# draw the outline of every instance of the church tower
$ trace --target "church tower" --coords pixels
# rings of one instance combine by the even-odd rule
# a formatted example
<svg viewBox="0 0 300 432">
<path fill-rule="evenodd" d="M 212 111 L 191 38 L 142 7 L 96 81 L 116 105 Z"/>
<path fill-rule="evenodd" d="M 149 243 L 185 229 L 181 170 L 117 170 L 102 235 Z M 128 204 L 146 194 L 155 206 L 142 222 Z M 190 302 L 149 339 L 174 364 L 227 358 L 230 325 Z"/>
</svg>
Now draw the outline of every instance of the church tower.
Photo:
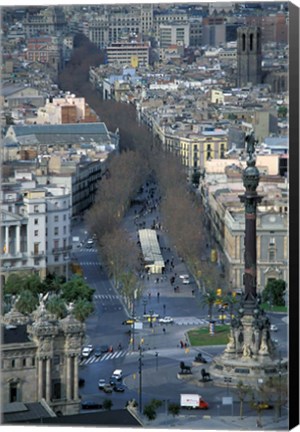
<svg viewBox="0 0 300 432">
<path fill-rule="evenodd" d="M 240 87 L 247 86 L 249 82 L 253 85 L 260 84 L 262 80 L 261 61 L 262 61 L 261 44 L 261 32 L 260 28 L 251 26 L 252 27 L 239 27 L 237 33 L 237 86 Z"/>
</svg>

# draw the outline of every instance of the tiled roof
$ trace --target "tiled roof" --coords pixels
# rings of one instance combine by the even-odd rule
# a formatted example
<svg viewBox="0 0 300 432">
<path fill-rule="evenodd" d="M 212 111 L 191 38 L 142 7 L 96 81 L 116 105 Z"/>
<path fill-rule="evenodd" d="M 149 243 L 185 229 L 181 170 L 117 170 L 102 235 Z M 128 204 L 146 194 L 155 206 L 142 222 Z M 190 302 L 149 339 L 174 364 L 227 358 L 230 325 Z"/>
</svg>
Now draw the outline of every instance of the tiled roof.
<svg viewBox="0 0 300 432">
<path fill-rule="evenodd" d="M 77 123 L 71 124 L 49 125 L 17 125 L 13 126 L 16 136 L 36 135 L 59 134 L 75 135 L 82 134 L 103 134 L 107 135 L 108 133 L 105 123 L 101 122 L 96 122 L 92 123 Z"/>
</svg>

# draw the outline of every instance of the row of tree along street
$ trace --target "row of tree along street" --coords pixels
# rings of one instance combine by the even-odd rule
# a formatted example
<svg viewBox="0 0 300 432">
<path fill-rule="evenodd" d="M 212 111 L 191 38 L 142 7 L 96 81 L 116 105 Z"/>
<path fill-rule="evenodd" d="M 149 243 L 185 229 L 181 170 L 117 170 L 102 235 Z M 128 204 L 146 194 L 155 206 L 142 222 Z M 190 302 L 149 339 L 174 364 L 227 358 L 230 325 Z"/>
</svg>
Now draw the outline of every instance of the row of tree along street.
<svg viewBox="0 0 300 432">
<path fill-rule="evenodd" d="M 71 60 L 59 77 L 59 86 L 66 91 L 76 92 L 78 96 L 84 96 L 89 104 L 106 124 L 109 130 L 120 130 L 120 152 L 109 159 L 106 174 L 99 184 L 94 206 L 86 213 L 86 221 L 90 231 L 96 235 L 102 258 L 117 287 L 124 290 L 124 275 L 131 271 L 134 275 L 140 268 L 140 259 L 139 250 L 122 228 L 122 221 L 130 205 L 131 200 L 134 199 L 142 185 L 150 178 L 156 182 L 161 198 L 161 213 L 162 223 L 179 255 L 184 259 L 190 270 L 197 279 L 201 279 L 206 288 L 216 288 L 220 282 L 220 275 L 215 265 L 200 259 L 202 249 L 207 247 L 203 227 L 203 210 L 201 204 L 187 184 L 185 171 L 179 158 L 171 154 L 164 153 L 147 128 L 137 122 L 134 106 L 113 101 L 103 101 L 98 93 L 93 89 L 88 81 L 88 65 L 95 65 L 95 57 L 99 50 L 84 37 L 78 36 Z M 121 293 L 131 302 L 137 282 L 131 274 L 132 285 Z M 85 54 L 82 62 L 83 46 Z M 101 64 L 101 54 L 97 59 Z"/>
</svg>

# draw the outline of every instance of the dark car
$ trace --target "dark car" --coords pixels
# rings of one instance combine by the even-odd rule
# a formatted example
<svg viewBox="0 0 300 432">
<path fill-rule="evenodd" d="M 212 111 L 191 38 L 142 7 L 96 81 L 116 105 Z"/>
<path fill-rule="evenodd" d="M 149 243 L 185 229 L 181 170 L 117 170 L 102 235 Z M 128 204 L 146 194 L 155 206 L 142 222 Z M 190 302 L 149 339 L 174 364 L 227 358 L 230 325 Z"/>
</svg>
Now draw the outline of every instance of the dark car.
<svg viewBox="0 0 300 432">
<path fill-rule="evenodd" d="M 86 400 L 86 401 L 81 402 L 81 405 L 82 409 L 102 409 L 102 404 L 101 404 L 98 402 L 90 400 Z"/>
<path fill-rule="evenodd" d="M 98 347 L 96 347 L 94 351 L 94 356 L 96 357 L 100 357 L 102 353 L 101 349 Z"/>
<path fill-rule="evenodd" d="M 115 377 L 111 377 L 109 381 L 109 384 L 113 386 L 117 385 L 118 383 L 119 385 L 119 380 Z"/>
<path fill-rule="evenodd" d="M 103 388 L 102 388 L 105 393 L 112 393 L 113 389 L 113 388 L 110 384 L 106 384 L 106 386 L 105 384 Z"/>
<path fill-rule="evenodd" d="M 125 391 L 125 387 L 124 385 L 120 383 L 116 383 L 113 387 L 114 391 L 117 392 L 123 392 Z"/>
<path fill-rule="evenodd" d="M 83 387 L 85 383 L 85 379 L 81 378 L 80 377 L 78 383 L 79 387 Z"/>
<path fill-rule="evenodd" d="M 100 349 L 101 353 L 107 353 L 109 350 L 109 346 L 107 345 L 104 345 L 100 346 Z"/>
</svg>

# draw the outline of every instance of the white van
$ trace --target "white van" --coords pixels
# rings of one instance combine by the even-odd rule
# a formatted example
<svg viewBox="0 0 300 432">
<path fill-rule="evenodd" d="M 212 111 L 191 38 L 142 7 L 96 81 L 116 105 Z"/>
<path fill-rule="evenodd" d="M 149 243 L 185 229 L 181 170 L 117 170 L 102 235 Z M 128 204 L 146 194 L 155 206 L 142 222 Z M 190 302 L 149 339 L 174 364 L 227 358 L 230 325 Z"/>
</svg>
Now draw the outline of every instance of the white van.
<svg viewBox="0 0 300 432">
<path fill-rule="evenodd" d="M 114 370 L 114 371 L 111 377 L 112 378 L 114 378 L 118 380 L 121 380 L 123 375 L 122 372 L 122 370 L 121 369 L 118 369 Z"/>
</svg>

